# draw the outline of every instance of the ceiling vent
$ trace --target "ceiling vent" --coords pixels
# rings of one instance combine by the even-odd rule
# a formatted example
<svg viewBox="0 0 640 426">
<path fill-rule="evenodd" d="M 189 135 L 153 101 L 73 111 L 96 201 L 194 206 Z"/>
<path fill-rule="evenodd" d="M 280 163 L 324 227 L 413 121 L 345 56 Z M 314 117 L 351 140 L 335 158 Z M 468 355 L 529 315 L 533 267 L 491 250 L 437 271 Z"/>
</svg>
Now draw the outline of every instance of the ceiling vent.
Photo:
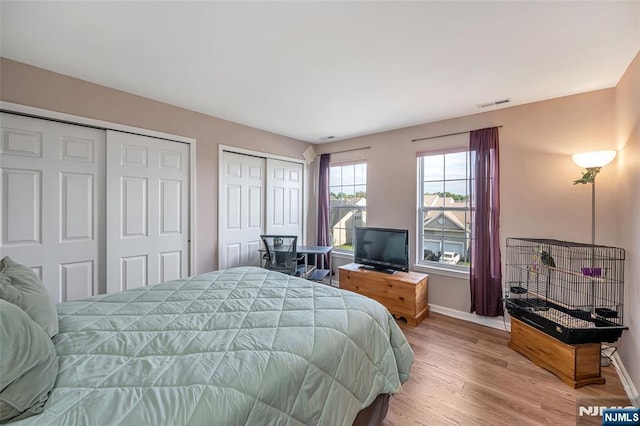
<svg viewBox="0 0 640 426">
<path fill-rule="evenodd" d="M 481 104 L 479 104 L 476 106 L 480 109 L 482 109 L 495 106 L 499 106 L 510 102 L 510 99 L 501 99 L 503 100 L 499 100 Z"/>
<path fill-rule="evenodd" d="M 322 141 L 327 141 L 331 140 L 335 138 L 335 136 L 327 136 L 320 139 Z"/>
</svg>

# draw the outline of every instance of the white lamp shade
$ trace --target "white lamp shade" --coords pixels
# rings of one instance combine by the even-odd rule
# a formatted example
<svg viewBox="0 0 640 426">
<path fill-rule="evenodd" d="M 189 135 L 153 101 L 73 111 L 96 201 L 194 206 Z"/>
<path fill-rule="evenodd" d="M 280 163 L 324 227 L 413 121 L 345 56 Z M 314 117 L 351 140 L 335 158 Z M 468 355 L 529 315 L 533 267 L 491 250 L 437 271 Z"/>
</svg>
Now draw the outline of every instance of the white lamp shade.
<svg viewBox="0 0 640 426">
<path fill-rule="evenodd" d="M 595 151 L 576 154 L 573 155 L 572 158 L 575 163 L 580 166 L 587 169 L 597 167 L 603 167 L 612 161 L 615 157 L 617 153 L 615 150 L 603 150 L 599 151 Z"/>
</svg>

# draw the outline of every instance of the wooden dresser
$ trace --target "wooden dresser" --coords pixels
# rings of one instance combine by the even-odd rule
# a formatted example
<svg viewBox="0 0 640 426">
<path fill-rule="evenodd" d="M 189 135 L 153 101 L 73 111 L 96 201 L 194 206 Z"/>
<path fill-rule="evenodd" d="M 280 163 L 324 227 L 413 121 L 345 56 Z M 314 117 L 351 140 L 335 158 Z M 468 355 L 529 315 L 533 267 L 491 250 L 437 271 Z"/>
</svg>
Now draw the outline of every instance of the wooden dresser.
<svg viewBox="0 0 640 426">
<path fill-rule="evenodd" d="M 369 297 L 384 305 L 396 318 L 404 317 L 410 326 L 417 326 L 422 320 L 428 316 L 429 309 L 428 302 L 428 275 L 416 272 L 399 272 L 392 274 L 365 269 L 361 269 L 359 264 L 352 263 L 339 267 L 339 288 L 352 291 Z"/>
</svg>

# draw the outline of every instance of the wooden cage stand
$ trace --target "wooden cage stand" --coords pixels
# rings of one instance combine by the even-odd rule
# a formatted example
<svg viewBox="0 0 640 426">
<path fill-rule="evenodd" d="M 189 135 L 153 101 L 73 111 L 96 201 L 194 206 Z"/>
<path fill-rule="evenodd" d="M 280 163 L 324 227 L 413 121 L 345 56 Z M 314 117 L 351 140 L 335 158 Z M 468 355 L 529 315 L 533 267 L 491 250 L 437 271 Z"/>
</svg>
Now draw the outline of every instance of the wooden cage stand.
<svg viewBox="0 0 640 426">
<path fill-rule="evenodd" d="M 567 344 L 551 336 L 512 317 L 511 322 L 511 340 L 507 346 L 525 356 L 538 366 L 552 372 L 568 385 L 574 388 L 578 388 L 590 384 L 604 384 L 605 380 L 601 375 L 601 352 L 600 343 L 574 344 Z"/>
</svg>

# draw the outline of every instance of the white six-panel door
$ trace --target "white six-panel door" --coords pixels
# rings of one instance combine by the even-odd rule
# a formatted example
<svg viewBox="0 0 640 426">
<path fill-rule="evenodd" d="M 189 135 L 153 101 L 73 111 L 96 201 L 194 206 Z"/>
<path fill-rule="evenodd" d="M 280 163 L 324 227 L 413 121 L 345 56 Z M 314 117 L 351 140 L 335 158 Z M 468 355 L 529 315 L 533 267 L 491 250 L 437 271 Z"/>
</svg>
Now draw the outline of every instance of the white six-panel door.
<svg viewBox="0 0 640 426">
<path fill-rule="evenodd" d="M 120 291 L 188 276 L 189 240 L 188 218 L 189 156 L 188 144 L 109 130 L 107 134 L 107 225 L 107 292 Z"/>
<path fill-rule="evenodd" d="M 264 199 L 265 159 L 252 156 L 223 151 L 222 166 L 220 173 L 221 204 L 219 207 L 220 237 L 219 269 L 226 269 L 242 265 L 251 266 L 260 266 L 259 250 L 261 246 L 260 236 L 263 232 L 264 224 Z"/>
<path fill-rule="evenodd" d="M 2 216 L 0 234 L 0 254 L 32 268 L 40 277 L 54 301 L 60 302 L 98 294 L 99 284 L 104 278 L 104 268 L 101 242 L 104 236 L 104 168 L 105 132 L 101 130 L 2 113 L 0 119 L 2 131 L 0 149 L 0 197 Z"/>
<path fill-rule="evenodd" d="M 262 246 L 259 234 L 297 235 L 301 242 L 303 222 L 303 165 L 298 163 L 230 152 L 222 151 L 220 173 L 219 240 L 219 269 L 225 269 L 238 266 L 261 266 L 261 256 L 259 251 Z"/>
<path fill-rule="evenodd" d="M 266 200 L 266 233 L 277 235 L 297 235 L 300 242 L 302 238 L 303 182 L 303 164 L 269 158 L 267 159 Z"/>
</svg>

